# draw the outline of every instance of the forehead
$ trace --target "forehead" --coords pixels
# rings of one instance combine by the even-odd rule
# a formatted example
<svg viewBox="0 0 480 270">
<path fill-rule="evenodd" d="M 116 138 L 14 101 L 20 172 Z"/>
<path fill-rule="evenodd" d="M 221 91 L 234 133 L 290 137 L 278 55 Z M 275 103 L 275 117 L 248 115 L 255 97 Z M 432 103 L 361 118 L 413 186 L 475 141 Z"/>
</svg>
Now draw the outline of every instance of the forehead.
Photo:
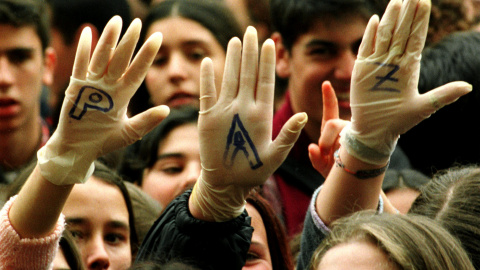
<svg viewBox="0 0 480 270">
<path fill-rule="evenodd" d="M 17 48 L 27 48 L 39 51 L 41 51 L 41 41 L 36 32 L 34 27 L 29 26 L 15 27 L 11 25 L 5 24 L 0 24 L 0 51 L 10 50 Z"/>
<path fill-rule="evenodd" d="M 167 44 L 167 45 L 173 43 L 177 41 L 194 40 L 203 41 L 207 43 L 214 42 L 219 43 L 210 31 L 199 23 L 193 20 L 181 17 L 169 17 L 154 22 L 149 28 L 147 32 L 147 36 L 149 36 L 155 32 L 161 32 L 164 37 L 162 45 Z"/>
<path fill-rule="evenodd" d="M 339 45 L 349 45 L 356 42 L 362 38 L 368 21 L 359 15 L 351 15 L 348 19 L 342 18 L 336 18 L 331 16 L 327 16 L 320 19 L 315 20 L 307 32 L 299 36 L 293 46 L 305 46 L 313 40 L 317 40 L 331 43 Z"/>
<path fill-rule="evenodd" d="M 172 130 L 168 134 L 159 145 L 158 152 L 160 154 L 176 152 L 186 152 L 186 151 L 199 154 L 199 140 L 198 131 L 197 127 L 195 123 L 187 123 L 176 127 Z"/>
<path fill-rule="evenodd" d="M 87 219 L 101 217 L 108 221 L 109 220 L 114 220 L 125 221 L 128 225 L 128 219 L 129 215 L 125 200 L 119 188 L 113 185 L 104 182 L 93 175 L 85 184 L 75 185 L 65 205 L 63 212 L 67 218 L 74 217 L 81 217 Z"/>
</svg>

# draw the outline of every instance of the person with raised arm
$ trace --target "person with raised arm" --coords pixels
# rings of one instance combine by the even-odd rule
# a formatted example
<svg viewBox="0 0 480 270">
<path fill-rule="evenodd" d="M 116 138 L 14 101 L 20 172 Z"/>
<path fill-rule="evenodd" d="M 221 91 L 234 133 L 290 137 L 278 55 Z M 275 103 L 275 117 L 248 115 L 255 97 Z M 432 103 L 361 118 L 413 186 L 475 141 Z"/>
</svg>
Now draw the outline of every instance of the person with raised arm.
<svg viewBox="0 0 480 270">
<path fill-rule="evenodd" d="M 207 58 L 202 62 L 201 71 L 200 113 L 198 123 L 200 141 L 201 173 L 192 191 L 187 191 L 172 201 L 153 226 L 143 243 L 136 258 L 136 264 L 148 261 L 162 262 L 176 260 L 185 261 L 203 269 L 240 269 L 244 266 L 253 231 L 245 207 L 245 199 L 253 188 L 264 183 L 286 157 L 308 119 L 305 113 L 299 113 L 291 117 L 275 140 L 271 140 L 273 111 L 275 68 L 275 50 L 273 41 L 269 39 L 263 44 L 259 61 L 258 56 L 258 43 L 256 31 L 252 26 L 246 30 L 242 44 L 238 38 L 233 38 L 228 45 L 222 88 L 217 99 L 212 62 Z"/>
<path fill-rule="evenodd" d="M 429 0 L 391 0 L 381 20 L 377 15 L 372 16 L 367 26 L 354 67 L 351 90 L 352 122 L 342 122 L 337 120 L 339 111 L 335 111 L 335 96 L 329 84 L 323 84 L 324 96 L 331 111 L 324 116 L 324 121 L 331 120 L 325 124 L 318 145 L 310 145 L 309 150 L 310 156 L 315 168 L 327 176 L 325 183 L 314 194 L 306 218 L 298 269 L 306 269 L 313 251 L 329 231 L 329 227 L 335 220 L 361 210 L 368 209 L 383 211 L 383 201 L 380 195 L 383 178 L 391 156 L 399 136 L 444 106 L 453 102 L 463 95 L 471 92 L 471 85 L 464 82 L 452 82 L 420 95 L 417 88 L 419 75 L 421 53 L 425 43 L 431 4 Z M 394 208 L 387 204 L 386 210 L 395 212 Z M 329 162 L 333 167 L 322 165 L 322 162 Z"/>
<path fill-rule="evenodd" d="M 116 16 L 109 21 L 90 60 L 91 34 L 89 27 L 83 30 L 78 47 L 72 76 L 63 105 L 58 128 L 45 146 L 37 152 L 38 160 L 36 167 L 19 193 L 8 202 L 1 211 L 0 256 L 0 269 L 50 269 L 58 248 L 58 242 L 64 228 L 64 218 L 61 212 L 67 198 L 75 184 L 86 182 L 93 172 L 93 162 L 99 157 L 109 152 L 127 145 L 139 139 L 152 129 L 168 115 L 169 109 L 163 106 L 155 107 L 144 113 L 129 119 L 126 115 L 128 101 L 141 83 L 161 44 L 162 36 L 158 33 L 152 35 L 144 44 L 133 60 L 131 60 L 138 38 L 141 26 L 140 20 L 134 20 L 121 41 L 117 44 L 122 24 L 120 17 Z"/>
</svg>

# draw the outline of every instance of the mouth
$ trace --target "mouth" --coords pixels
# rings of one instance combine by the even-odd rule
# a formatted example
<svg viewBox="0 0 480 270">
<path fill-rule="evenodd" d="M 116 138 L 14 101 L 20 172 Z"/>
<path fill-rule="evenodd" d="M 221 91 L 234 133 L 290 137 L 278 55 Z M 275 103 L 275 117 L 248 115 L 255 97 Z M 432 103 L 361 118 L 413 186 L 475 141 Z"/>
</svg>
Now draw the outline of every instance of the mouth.
<svg viewBox="0 0 480 270">
<path fill-rule="evenodd" d="M 338 100 L 338 104 L 340 108 L 346 109 L 350 109 L 350 94 L 347 90 L 346 92 L 336 92 L 336 95 Z"/>
<path fill-rule="evenodd" d="M 19 111 L 20 107 L 19 103 L 15 100 L 10 98 L 0 98 L 0 118 L 5 118 L 14 116 Z"/>
<path fill-rule="evenodd" d="M 175 108 L 186 105 L 193 105 L 198 107 L 199 105 L 199 98 L 198 96 L 185 93 L 176 93 L 168 100 L 167 105 L 172 108 Z"/>
</svg>

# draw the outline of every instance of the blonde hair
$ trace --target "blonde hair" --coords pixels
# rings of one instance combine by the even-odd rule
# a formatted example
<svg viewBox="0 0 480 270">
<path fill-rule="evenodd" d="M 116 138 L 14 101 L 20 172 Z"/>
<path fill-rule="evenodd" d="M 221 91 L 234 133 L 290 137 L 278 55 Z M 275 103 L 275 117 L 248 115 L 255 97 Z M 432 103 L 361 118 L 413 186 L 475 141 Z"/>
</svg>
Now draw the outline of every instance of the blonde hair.
<svg viewBox="0 0 480 270">
<path fill-rule="evenodd" d="M 388 256 L 389 260 L 399 269 L 475 269 L 472 264 L 467 254 L 457 239 L 436 222 L 424 216 L 414 215 L 375 214 L 371 211 L 362 211 L 341 219 L 332 224 L 333 228 L 331 232 L 313 254 L 310 269 L 316 269 L 326 252 L 331 248 L 343 243 L 355 241 L 362 241 L 373 243 Z"/>
</svg>

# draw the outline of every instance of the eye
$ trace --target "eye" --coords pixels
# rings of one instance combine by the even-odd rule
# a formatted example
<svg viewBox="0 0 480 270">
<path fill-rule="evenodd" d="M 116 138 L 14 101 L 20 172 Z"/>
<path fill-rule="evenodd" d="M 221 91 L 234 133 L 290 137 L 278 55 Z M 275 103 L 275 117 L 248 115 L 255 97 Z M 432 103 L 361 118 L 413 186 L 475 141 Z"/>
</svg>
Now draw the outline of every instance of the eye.
<svg viewBox="0 0 480 270">
<path fill-rule="evenodd" d="M 154 60 L 152 65 L 159 66 L 164 65 L 167 61 L 167 57 L 163 54 L 157 54 L 157 55 Z"/>
<path fill-rule="evenodd" d="M 187 54 L 189 58 L 190 59 L 196 61 L 203 60 L 207 55 L 206 51 L 202 48 L 198 47 L 194 47 L 196 48 L 191 49 Z"/>
<path fill-rule="evenodd" d="M 315 47 L 309 50 L 308 54 L 313 57 L 322 60 L 326 60 L 332 58 L 336 55 L 337 55 L 337 50 L 334 48 L 327 46 L 317 46 L 319 47 Z"/>
<path fill-rule="evenodd" d="M 183 171 L 183 167 L 179 166 L 168 166 L 170 167 L 166 167 L 162 168 L 162 172 L 166 173 L 167 174 L 172 174 L 170 175 L 181 173 Z"/>
<path fill-rule="evenodd" d="M 33 52 L 32 50 L 26 49 L 15 49 L 7 52 L 7 56 L 9 61 L 10 62 L 17 65 L 21 64 L 32 58 Z"/>
<path fill-rule="evenodd" d="M 78 240 L 76 241 L 84 239 L 84 235 L 83 232 L 82 232 L 78 230 L 70 230 L 70 232 L 74 239 Z"/>
<path fill-rule="evenodd" d="M 119 244 L 117 243 L 124 242 L 126 240 L 126 236 L 122 235 L 124 234 L 114 233 L 110 233 L 105 235 L 104 240 L 109 243 L 114 245 L 115 244 Z"/>
<path fill-rule="evenodd" d="M 247 255 L 247 261 L 252 261 L 260 258 L 261 257 L 257 254 L 253 252 L 248 252 Z"/>
<path fill-rule="evenodd" d="M 358 53 L 359 48 L 362 40 L 361 39 L 356 42 L 352 44 L 352 53 L 355 55 L 359 54 Z"/>
</svg>

